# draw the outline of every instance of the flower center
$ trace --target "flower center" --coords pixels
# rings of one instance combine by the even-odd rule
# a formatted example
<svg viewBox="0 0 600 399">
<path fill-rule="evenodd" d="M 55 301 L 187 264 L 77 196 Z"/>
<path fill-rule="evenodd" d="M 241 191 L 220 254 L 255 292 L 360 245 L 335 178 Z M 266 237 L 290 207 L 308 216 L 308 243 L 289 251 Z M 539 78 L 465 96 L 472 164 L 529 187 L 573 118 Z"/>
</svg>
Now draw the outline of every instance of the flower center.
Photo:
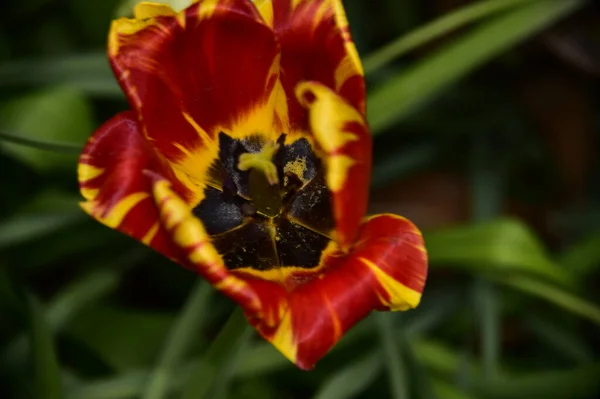
<svg viewBox="0 0 600 399">
<path fill-rule="evenodd" d="M 308 141 L 304 137 L 285 146 L 286 135 L 282 134 L 276 142 L 268 141 L 258 135 L 240 140 L 232 138 L 224 133 L 219 134 L 219 156 L 210 167 L 203 200 L 194 208 L 193 213 L 201 219 L 216 248 L 223 257 L 226 266 L 230 269 L 235 269 L 247 267 L 258 270 L 266 270 L 278 267 L 314 268 L 319 265 L 322 252 L 330 241 L 330 233 L 334 225 L 330 202 L 330 194 L 325 183 L 322 163 L 314 153 Z"/>
</svg>

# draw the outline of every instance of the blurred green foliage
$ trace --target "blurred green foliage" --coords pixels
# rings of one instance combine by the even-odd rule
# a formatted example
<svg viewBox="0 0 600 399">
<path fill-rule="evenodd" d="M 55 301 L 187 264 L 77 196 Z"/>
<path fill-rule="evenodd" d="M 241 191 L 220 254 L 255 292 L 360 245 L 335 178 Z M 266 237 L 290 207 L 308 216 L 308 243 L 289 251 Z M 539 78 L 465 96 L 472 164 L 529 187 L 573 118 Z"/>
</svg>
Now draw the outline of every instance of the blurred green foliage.
<svg viewBox="0 0 600 399">
<path fill-rule="evenodd" d="M 457 207 L 465 206 L 466 215 L 445 220 L 422 217 L 432 270 L 420 308 L 403 314 L 373 314 L 355 327 L 311 373 L 300 372 L 269 345 L 257 338 L 234 306 L 194 276 L 129 239 L 88 219 L 77 207 L 76 159 L 78 149 L 102 121 L 127 106 L 111 73 L 103 49 L 110 19 L 128 12 L 132 1 L 27 0 L 0 4 L 0 212 L 0 397 L 98 399 L 138 398 L 388 398 L 401 399 L 538 398 L 591 399 L 600 396 L 600 305 L 594 283 L 600 281 L 599 190 L 583 189 L 577 197 L 561 201 L 557 192 L 570 192 L 548 141 L 515 93 L 533 76 L 543 75 L 556 60 L 544 53 L 539 34 L 569 16 L 596 12 L 584 0 L 495 0 L 467 1 L 417 0 L 345 1 L 354 37 L 364 60 L 369 86 L 369 118 L 375 138 L 373 207 L 402 211 L 420 221 L 410 210 L 438 195 L 437 208 L 447 207 L 446 193 L 462 184 L 467 195 Z M 409 181 L 423 182 L 430 171 L 451 172 L 460 178 L 435 195 Z M 510 212 L 506 204 L 516 198 L 536 209 L 547 209 L 555 224 L 541 225 L 524 213 Z M 591 163 L 584 186 L 600 173 L 600 164 Z M 590 114 L 593 136 L 597 136 L 598 107 Z M 595 160 L 599 151 L 589 141 L 583 141 Z M 448 13 L 448 4 L 463 5 Z"/>
</svg>

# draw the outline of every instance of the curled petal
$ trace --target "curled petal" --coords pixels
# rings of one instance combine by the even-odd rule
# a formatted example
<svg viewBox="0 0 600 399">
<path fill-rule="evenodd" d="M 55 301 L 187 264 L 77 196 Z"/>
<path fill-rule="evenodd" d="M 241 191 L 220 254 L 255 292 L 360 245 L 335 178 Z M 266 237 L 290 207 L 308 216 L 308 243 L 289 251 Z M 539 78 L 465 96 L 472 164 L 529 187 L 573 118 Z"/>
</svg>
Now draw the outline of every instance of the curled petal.
<svg viewBox="0 0 600 399">
<path fill-rule="evenodd" d="M 415 307 L 419 304 L 427 272 L 427 258 L 421 234 L 408 220 L 394 215 L 378 215 L 365 222 L 361 227 L 357 246 L 347 255 L 334 251 L 325 256 L 318 277 L 307 283 L 298 285 L 287 294 L 287 310 L 284 314 L 279 324 L 274 327 L 264 324 L 258 319 L 251 320 L 261 334 L 302 369 L 309 369 L 337 343 L 344 333 L 373 310 L 404 310 Z M 287 278 L 294 279 L 300 278 L 292 273 Z"/>
<path fill-rule="evenodd" d="M 78 166 L 78 177 L 81 193 L 87 201 L 80 205 L 88 214 L 109 227 L 120 231 L 152 247 L 172 259 L 179 259 L 179 249 L 173 245 L 167 233 L 161 228 L 150 190 L 151 187 L 143 177 L 142 170 L 152 170 L 172 180 L 181 196 L 185 197 L 189 195 L 189 190 L 178 182 L 169 166 L 148 144 L 142 135 L 140 126 L 132 112 L 125 112 L 117 115 L 100 127 L 89 140 L 81 154 Z"/>
<path fill-rule="evenodd" d="M 271 326 L 278 325 L 287 308 L 285 298 L 286 294 L 283 288 L 275 283 L 241 275 L 231 272 L 225 267 L 222 257 L 215 248 L 201 221 L 193 215 L 189 206 L 171 187 L 170 183 L 159 175 L 149 172 L 145 172 L 151 182 L 153 199 L 159 211 L 161 224 L 184 254 L 183 264 L 203 277 L 217 289 L 238 303 L 244 309 L 245 313 L 250 320 L 258 319 Z"/>
<path fill-rule="evenodd" d="M 366 211 L 367 204 L 371 169 L 371 151 L 372 141 L 365 119 L 354 107 L 333 91 L 320 83 L 312 82 L 301 82 L 297 88 L 296 93 L 299 103 L 308 109 L 310 129 L 315 140 L 321 148 L 327 171 L 326 178 L 326 183 L 332 194 L 334 218 L 336 223 L 335 239 L 345 250 L 354 241 L 358 227 Z"/>
<path fill-rule="evenodd" d="M 142 125 L 145 136 L 175 167 L 194 179 L 204 176 L 210 162 L 216 155 L 216 136 L 221 131 L 240 136 L 262 132 L 269 133 L 274 125 L 275 109 L 279 93 L 276 89 L 279 73 L 279 46 L 273 33 L 264 23 L 250 0 L 203 0 L 176 14 L 168 7 L 146 3 L 136 6 L 136 19 L 120 19 L 113 22 L 109 36 L 109 57 L 114 71 Z"/>
<path fill-rule="evenodd" d="M 306 125 L 305 112 L 292 95 L 298 83 L 304 80 L 310 80 L 322 83 L 337 93 L 363 114 L 365 110 L 365 86 L 362 67 L 359 56 L 351 37 L 347 20 L 341 0 L 256 0 L 255 4 L 266 22 L 273 28 L 281 45 L 281 67 L 282 71 L 281 80 L 284 89 L 288 95 L 289 117 L 292 129 L 301 129 Z"/>
</svg>

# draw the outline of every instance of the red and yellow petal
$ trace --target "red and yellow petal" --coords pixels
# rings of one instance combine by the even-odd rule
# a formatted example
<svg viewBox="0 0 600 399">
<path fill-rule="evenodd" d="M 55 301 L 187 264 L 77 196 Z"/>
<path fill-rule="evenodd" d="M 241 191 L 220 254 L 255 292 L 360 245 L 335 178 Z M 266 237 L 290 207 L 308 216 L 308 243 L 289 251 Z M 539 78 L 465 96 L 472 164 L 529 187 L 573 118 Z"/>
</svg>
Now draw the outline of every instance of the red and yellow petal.
<svg viewBox="0 0 600 399">
<path fill-rule="evenodd" d="M 149 185 L 142 175 L 142 170 L 152 170 L 173 181 L 179 195 L 185 197 L 190 195 L 189 190 L 178 182 L 169 166 L 144 139 L 139 123 L 132 112 L 124 112 L 115 116 L 99 128 L 89 140 L 81 154 L 78 166 L 78 177 L 80 190 L 86 201 L 80 205 L 90 215 L 107 226 L 122 232 L 148 245 L 172 259 L 179 259 L 180 252 L 160 225 L 157 211 L 154 205 Z"/>
<path fill-rule="evenodd" d="M 253 324 L 266 339 L 271 342 L 287 357 L 301 368 L 308 370 L 335 345 L 349 329 L 373 310 L 404 310 L 415 307 L 419 304 L 427 273 L 427 257 L 422 237 L 416 227 L 406 219 L 393 215 L 378 215 L 366 221 L 361 227 L 357 243 L 350 254 L 344 256 L 341 252 L 332 251 L 323 260 L 323 266 L 312 281 L 297 286 L 287 294 L 286 309 L 278 325 L 272 326 L 262 323 L 260 319 L 250 319 Z"/>
<path fill-rule="evenodd" d="M 365 214 L 367 205 L 372 161 L 372 141 L 368 127 L 362 114 L 335 92 L 324 85 L 316 82 L 302 82 L 297 85 L 296 95 L 299 103 L 308 110 L 310 130 L 322 153 L 326 169 L 326 183 L 332 194 L 333 212 L 336 225 L 334 239 L 346 250 L 354 241 L 360 223 Z"/>
<path fill-rule="evenodd" d="M 234 137 L 260 133 L 269 134 L 278 120 L 286 119 L 284 114 L 277 118 L 276 106 L 284 92 L 278 89 L 279 67 L 279 46 L 273 33 L 249 0 L 202 0 L 177 14 L 167 7 L 153 4 L 143 3 L 135 8 L 136 19 L 120 19 L 113 22 L 109 36 L 109 57 L 115 73 L 142 125 L 144 134 L 161 153 L 192 180 L 204 176 L 209 163 L 216 154 L 216 136 L 221 130 Z"/>
<path fill-rule="evenodd" d="M 348 23 L 341 0 L 258 0 L 254 3 L 266 22 L 273 28 L 281 45 L 281 83 L 288 96 L 289 119 L 293 130 L 302 130 L 306 121 L 304 111 L 293 95 L 298 83 L 305 80 L 317 81 L 325 85 L 337 93 L 363 114 L 365 110 L 365 85 L 362 66 L 356 49 L 351 37 Z"/>
<path fill-rule="evenodd" d="M 201 221 L 193 215 L 189 206 L 172 188 L 170 182 L 151 172 L 146 172 L 147 176 L 151 182 L 154 202 L 159 210 L 161 225 L 184 254 L 183 265 L 191 269 L 204 278 L 217 289 L 242 306 L 249 320 L 260 320 L 262 325 L 273 327 L 281 324 L 281 319 L 287 311 L 286 292 L 281 285 L 242 274 L 228 271 L 225 266 L 222 258 L 213 245 Z"/>
<path fill-rule="evenodd" d="M 380 215 L 367 220 L 362 225 L 355 245 L 349 254 L 343 253 L 334 242 L 325 252 L 320 266 L 313 270 L 295 268 L 279 270 L 285 281 L 269 281 L 261 278 L 261 274 L 227 269 L 220 254 L 216 250 L 201 222 L 193 215 L 189 206 L 172 188 L 170 182 L 153 172 L 145 172 L 152 185 L 152 196 L 160 215 L 161 226 L 184 254 L 182 263 L 203 277 L 219 290 L 242 306 L 249 322 L 268 341 L 300 368 L 308 370 L 334 346 L 351 327 L 374 310 L 404 310 L 416 307 L 420 300 L 427 272 L 427 259 L 421 233 L 406 219 L 392 215 Z"/>
</svg>

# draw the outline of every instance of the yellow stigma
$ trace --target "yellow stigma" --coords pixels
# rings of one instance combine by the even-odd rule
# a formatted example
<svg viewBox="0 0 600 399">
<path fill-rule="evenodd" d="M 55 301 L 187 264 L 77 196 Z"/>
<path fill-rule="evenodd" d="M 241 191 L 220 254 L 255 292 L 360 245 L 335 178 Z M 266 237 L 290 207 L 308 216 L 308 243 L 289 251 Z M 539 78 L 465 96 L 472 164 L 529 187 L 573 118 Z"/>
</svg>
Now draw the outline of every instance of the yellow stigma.
<svg viewBox="0 0 600 399">
<path fill-rule="evenodd" d="M 272 161 L 273 156 L 275 155 L 279 148 L 279 143 L 269 143 L 264 146 L 260 152 L 256 153 L 245 153 L 240 155 L 238 164 L 238 168 L 243 171 L 254 169 L 260 171 L 265 175 L 267 180 L 270 185 L 275 185 L 279 183 L 277 168 Z"/>
</svg>

